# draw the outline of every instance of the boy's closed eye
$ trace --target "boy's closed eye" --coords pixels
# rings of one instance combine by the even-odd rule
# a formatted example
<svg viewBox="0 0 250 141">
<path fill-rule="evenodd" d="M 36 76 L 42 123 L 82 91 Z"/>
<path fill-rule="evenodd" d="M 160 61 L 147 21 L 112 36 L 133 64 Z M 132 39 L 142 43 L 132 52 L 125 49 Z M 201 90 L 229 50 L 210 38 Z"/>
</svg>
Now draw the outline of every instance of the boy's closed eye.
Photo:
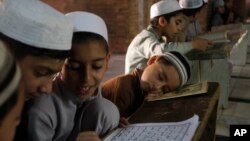
<svg viewBox="0 0 250 141">
<path fill-rule="evenodd" d="M 104 60 L 98 60 L 94 62 L 92 66 L 93 69 L 97 70 L 102 69 L 104 64 Z"/>
<path fill-rule="evenodd" d="M 35 68 L 34 72 L 35 76 L 39 77 L 46 76 L 54 75 L 54 74 L 58 72 L 56 71 L 46 67 L 38 67 L 36 68 Z"/>
<path fill-rule="evenodd" d="M 67 68 L 69 68 L 71 70 L 79 70 L 81 67 L 80 63 L 76 61 L 72 60 L 68 60 L 66 64 Z"/>
<path fill-rule="evenodd" d="M 69 70 L 77 71 L 81 69 L 84 65 L 79 62 L 80 61 L 72 60 L 68 60 L 66 63 L 67 68 L 71 69 Z M 95 70 L 99 70 L 103 68 L 104 61 L 102 58 L 101 60 L 97 60 L 93 61 L 92 65 L 91 67 Z"/>
</svg>

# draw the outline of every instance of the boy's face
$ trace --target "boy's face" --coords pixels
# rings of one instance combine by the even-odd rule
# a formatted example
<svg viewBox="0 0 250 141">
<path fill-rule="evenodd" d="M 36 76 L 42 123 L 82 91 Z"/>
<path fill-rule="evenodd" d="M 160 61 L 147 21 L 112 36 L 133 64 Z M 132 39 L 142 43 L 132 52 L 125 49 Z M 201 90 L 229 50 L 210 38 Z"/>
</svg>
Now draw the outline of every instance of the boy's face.
<svg viewBox="0 0 250 141">
<path fill-rule="evenodd" d="M 17 101 L 15 105 L 14 105 L 3 119 L 1 122 L 0 129 L 0 140 L 3 141 L 12 141 L 15 134 L 15 131 L 17 126 L 20 122 L 21 118 L 21 112 L 23 107 L 24 99 L 24 90 L 22 86 L 20 86 L 18 90 L 19 94 L 18 92 Z"/>
<path fill-rule="evenodd" d="M 170 18 L 169 23 L 165 18 L 165 24 L 163 28 L 163 36 L 165 36 L 169 39 L 168 40 L 172 41 L 173 37 L 184 29 L 185 25 L 185 22 L 184 15 L 181 13 L 177 15 Z"/>
<path fill-rule="evenodd" d="M 166 64 L 155 61 L 155 62 L 149 65 L 146 68 L 143 73 L 141 79 L 141 87 L 144 92 L 148 93 L 161 94 L 165 93 L 169 91 L 172 91 L 179 87 L 181 82 L 180 81 L 179 75 L 177 70 L 176 70 L 174 66 L 170 65 L 166 65 Z"/>
<path fill-rule="evenodd" d="M 72 54 L 70 58 L 66 60 L 62 70 L 62 78 L 65 82 L 76 95 L 81 99 L 86 99 L 96 94 L 98 88 L 103 78 L 105 72 L 106 72 L 108 65 L 109 56 L 106 52 L 104 48 L 103 44 L 102 44 L 98 42 L 88 42 L 86 43 L 82 43 L 73 45 L 72 50 Z"/>
<path fill-rule="evenodd" d="M 55 59 L 46 57 L 38 57 L 27 55 L 29 56 L 27 56 L 20 60 L 18 60 L 18 64 L 19 64 L 22 71 L 23 76 L 23 80 L 25 88 L 26 95 L 25 98 L 27 100 L 31 98 L 39 96 L 44 93 L 50 93 L 52 90 L 52 81 L 55 74 L 61 70 L 64 60 Z"/>
<path fill-rule="evenodd" d="M 217 7 L 217 9 L 219 14 L 224 14 L 225 12 L 225 7 L 224 6 L 221 6 Z"/>
</svg>

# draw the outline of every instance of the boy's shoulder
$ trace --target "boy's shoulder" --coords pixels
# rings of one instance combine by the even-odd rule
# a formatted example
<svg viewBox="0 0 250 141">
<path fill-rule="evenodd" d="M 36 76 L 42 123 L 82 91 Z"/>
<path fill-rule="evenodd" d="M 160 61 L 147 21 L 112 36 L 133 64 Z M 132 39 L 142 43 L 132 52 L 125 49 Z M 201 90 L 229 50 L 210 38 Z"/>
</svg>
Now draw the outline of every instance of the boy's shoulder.
<svg viewBox="0 0 250 141">
<path fill-rule="evenodd" d="M 103 87 L 111 87 L 120 85 L 122 87 L 125 85 L 131 84 L 132 86 L 134 83 L 134 82 L 138 81 L 140 78 L 142 71 L 138 69 L 134 69 L 134 71 L 133 71 L 128 74 L 123 74 L 112 78 L 108 80 L 103 83 Z"/>
</svg>

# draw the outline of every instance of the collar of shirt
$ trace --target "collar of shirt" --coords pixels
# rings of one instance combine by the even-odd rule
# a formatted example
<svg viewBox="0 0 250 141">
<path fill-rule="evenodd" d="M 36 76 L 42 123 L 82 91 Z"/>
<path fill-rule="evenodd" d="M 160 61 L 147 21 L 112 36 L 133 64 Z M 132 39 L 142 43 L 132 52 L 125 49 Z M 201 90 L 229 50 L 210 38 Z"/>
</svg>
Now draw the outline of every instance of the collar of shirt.
<svg viewBox="0 0 250 141">
<path fill-rule="evenodd" d="M 66 83 L 62 81 L 60 77 L 60 74 L 57 74 L 55 79 L 54 82 L 57 86 L 60 92 L 64 97 L 65 95 L 65 98 L 71 101 L 77 105 L 81 105 L 98 97 L 99 97 L 103 96 L 101 95 L 101 91 L 99 87 L 97 91 L 97 93 L 98 94 L 87 99 L 85 99 L 83 100 L 76 96 L 73 91 L 69 88 L 67 84 L 64 84 Z"/>
<path fill-rule="evenodd" d="M 163 42 L 164 42 L 164 41 L 161 36 L 158 35 L 154 28 L 150 25 L 149 25 L 146 30 L 149 32 L 150 32 L 159 40 L 157 41 Z"/>
</svg>

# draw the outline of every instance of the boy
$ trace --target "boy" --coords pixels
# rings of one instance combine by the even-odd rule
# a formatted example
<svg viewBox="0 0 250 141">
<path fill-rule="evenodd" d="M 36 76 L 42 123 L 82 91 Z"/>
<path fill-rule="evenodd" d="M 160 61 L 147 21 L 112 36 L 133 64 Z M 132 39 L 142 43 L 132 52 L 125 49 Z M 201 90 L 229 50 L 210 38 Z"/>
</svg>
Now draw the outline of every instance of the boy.
<svg viewBox="0 0 250 141">
<path fill-rule="evenodd" d="M 167 52 L 161 55 L 157 55 L 152 57 L 148 60 L 148 65 L 143 72 L 143 70 L 136 69 L 129 74 L 125 75 L 118 76 L 109 80 L 104 83 L 102 90 L 103 96 L 110 100 L 116 104 L 120 112 L 121 117 L 127 118 L 136 111 L 142 103 L 144 99 L 147 94 L 160 94 L 165 93 L 169 91 L 172 91 L 182 86 L 186 83 L 190 76 L 190 67 L 188 62 L 184 56 L 177 52 L 171 51 L 173 52 Z"/>
<path fill-rule="evenodd" d="M 24 92 L 23 88 L 21 84 L 19 84 L 21 77 L 21 73 L 19 68 L 16 64 L 13 57 L 11 55 L 6 49 L 0 41 L 0 95 L 0 140 L 3 141 L 12 141 L 15 133 L 16 126 L 19 124 L 20 120 L 21 111 L 23 106 L 24 100 Z"/>
<path fill-rule="evenodd" d="M 195 37 L 203 32 L 200 25 L 198 20 L 197 20 L 196 16 L 201 10 L 205 4 L 205 1 L 203 0 L 179 0 L 179 2 L 180 6 L 184 9 L 183 12 L 183 14 L 187 16 L 189 21 L 189 23 L 187 27 L 186 31 L 184 31 L 186 35 L 186 40 L 189 41 L 190 41 Z"/>
<path fill-rule="evenodd" d="M 28 134 L 30 141 L 41 141 L 48 140 L 61 141 L 63 140 L 74 141 L 79 132 L 84 131 L 95 131 L 99 136 L 103 135 L 110 130 L 118 126 L 120 117 L 117 107 L 110 101 L 102 97 L 99 87 L 106 69 L 107 71 L 109 57 L 108 38 L 107 29 L 104 21 L 98 16 L 94 14 L 86 12 L 73 12 L 66 15 L 73 23 L 74 27 L 74 31 L 72 43 L 72 48 L 70 53 L 70 57 L 66 59 L 61 72 L 57 74 L 53 82 L 53 95 L 42 95 L 41 97 L 34 99 L 32 107 L 29 111 L 30 120 L 28 122 L 29 129 Z"/>
<path fill-rule="evenodd" d="M 13 54 L 23 73 L 23 79 L 25 87 L 26 92 L 25 99 L 27 100 L 45 93 L 50 93 L 52 84 L 53 75 L 60 71 L 63 64 L 64 60 L 68 55 L 69 51 L 71 47 L 71 42 L 73 30 L 72 24 L 67 20 L 65 16 L 60 13 L 49 6 L 43 3 L 38 0 L 8 0 L 3 2 L 1 6 L 0 19 L 0 38 L 6 46 Z"/>
<path fill-rule="evenodd" d="M 212 43 L 204 39 L 196 38 L 191 41 L 193 42 L 185 43 L 186 42 L 180 43 L 176 43 L 170 42 L 176 34 L 183 30 L 183 18 L 182 9 L 179 4 L 176 0 L 161 0 L 151 6 L 150 10 L 150 14 L 151 24 L 148 28 L 144 30 L 135 37 L 129 46 L 126 54 L 125 67 L 125 72 L 126 74 L 132 71 L 136 68 L 145 69 L 148 59 L 154 55 L 161 54 L 165 52 L 172 51 L 178 51 L 184 54 L 194 49 L 198 49 L 203 51 L 207 50 L 208 45 Z"/>
<path fill-rule="evenodd" d="M 212 21 L 212 26 L 218 26 L 226 24 L 225 21 L 224 21 L 222 16 L 223 16 L 224 13 L 225 15 L 225 5 L 224 0 L 215 0 L 214 3 L 214 11 L 212 19 L 211 23 Z"/>
<path fill-rule="evenodd" d="M 27 135 L 25 132 L 27 127 L 26 124 L 28 118 L 26 113 L 30 103 L 29 99 L 51 92 L 52 86 L 52 80 L 54 75 L 61 70 L 64 60 L 68 55 L 70 50 L 73 30 L 72 24 L 67 20 L 65 16 L 54 9 L 38 0 L 6 0 L 1 4 L 0 13 L 0 38 L 8 49 L 12 52 L 23 73 L 23 81 L 25 89 L 25 102 L 24 109 L 22 113 L 22 120 L 17 129 L 15 140 L 26 140 Z"/>
</svg>

